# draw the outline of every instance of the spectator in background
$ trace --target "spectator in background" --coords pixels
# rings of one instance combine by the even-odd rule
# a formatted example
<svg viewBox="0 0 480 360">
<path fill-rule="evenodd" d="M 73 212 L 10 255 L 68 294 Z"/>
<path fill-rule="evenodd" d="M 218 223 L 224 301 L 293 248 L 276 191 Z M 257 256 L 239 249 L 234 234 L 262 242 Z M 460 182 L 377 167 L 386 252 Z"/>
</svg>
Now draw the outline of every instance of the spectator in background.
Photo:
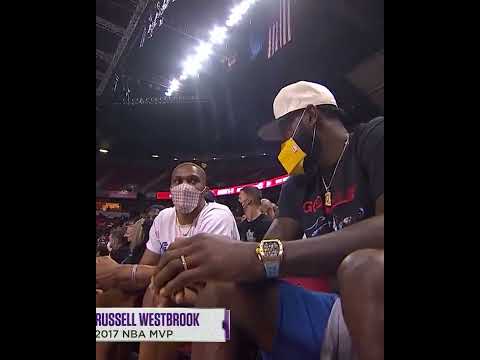
<svg viewBox="0 0 480 360">
<path fill-rule="evenodd" d="M 212 191 L 207 191 L 205 194 L 205 199 L 207 203 L 209 203 L 216 202 L 215 197 L 215 196 Z"/>
<path fill-rule="evenodd" d="M 165 207 L 160 205 L 153 205 L 148 208 L 147 209 L 144 224 L 143 222 L 144 237 L 143 241 L 145 242 L 148 241 L 148 234 L 152 225 L 154 220 L 161 211 L 165 209 Z"/>
<path fill-rule="evenodd" d="M 110 238 L 110 242 L 109 242 L 111 250 L 110 257 L 117 262 L 120 263 L 127 259 L 130 253 L 130 250 L 127 237 L 125 236 L 126 232 L 126 227 L 121 226 L 111 231 Z"/>
<path fill-rule="evenodd" d="M 149 232 L 154 220 L 156 217 L 164 207 L 157 205 L 153 205 L 148 208 L 145 212 L 144 218 L 138 220 L 135 224 L 135 228 L 132 230 L 130 244 L 131 255 L 129 261 L 130 264 L 138 264 L 143 255 L 145 251 L 146 245 L 149 239 Z"/>
<path fill-rule="evenodd" d="M 107 247 L 108 239 L 106 235 L 100 235 L 102 236 L 98 237 L 96 247 L 96 256 L 108 256 L 110 251 L 109 251 Z"/>
<path fill-rule="evenodd" d="M 244 221 L 238 225 L 241 241 L 257 242 L 263 240 L 265 234 L 269 228 L 273 220 L 261 212 L 261 192 L 258 188 L 251 186 L 242 188 L 240 192 L 238 201 L 239 201 L 243 209 L 245 216 L 245 221 Z"/>
<path fill-rule="evenodd" d="M 279 208 L 277 206 L 268 199 L 264 198 L 265 199 L 261 199 L 261 212 L 269 217 L 273 220 L 276 216 L 276 212 L 275 208 Z"/>
</svg>

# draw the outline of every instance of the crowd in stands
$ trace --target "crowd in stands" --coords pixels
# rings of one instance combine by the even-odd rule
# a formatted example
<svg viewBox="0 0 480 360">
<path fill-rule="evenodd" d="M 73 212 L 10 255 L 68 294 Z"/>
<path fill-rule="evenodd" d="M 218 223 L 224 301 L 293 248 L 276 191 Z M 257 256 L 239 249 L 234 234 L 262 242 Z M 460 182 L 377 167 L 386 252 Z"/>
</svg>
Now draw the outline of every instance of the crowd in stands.
<svg viewBox="0 0 480 360">
<path fill-rule="evenodd" d="M 159 212 L 165 208 L 161 205 L 151 205 L 142 213 L 132 212 L 129 217 L 124 216 L 111 218 L 101 213 L 96 215 L 96 256 L 105 256 L 110 255 L 117 263 L 131 264 L 135 264 L 139 262 L 145 250 L 146 243 L 148 242 L 149 232 L 154 219 Z M 205 197 L 208 202 L 219 202 L 228 206 L 234 215 L 243 241 L 260 241 L 262 237 L 252 239 L 252 237 L 247 238 L 246 233 L 242 233 L 242 229 L 250 229 L 246 225 L 252 221 L 252 226 L 259 222 L 247 217 L 248 210 L 243 208 L 238 196 L 229 196 L 220 200 L 215 198 L 212 193 L 206 193 Z M 258 210 L 262 217 L 258 219 L 269 224 L 278 214 L 278 206 L 273 202 L 265 198 L 261 198 L 261 192 L 259 190 L 254 196 L 260 197 L 261 202 L 258 206 Z"/>
<path fill-rule="evenodd" d="M 117 263 L 133 264 L 138 263 L 143 254 L 148 239 L 148 235 L 154 219 L 164 207 L 159 205 L 151 205 L 142 214 L 132 213 L 129 218 L 122 217 L 118 218 L 111 218 L 107 217 L 102 214 L 97 215 L 96 228 L 96 256 L 102 256 L 110 255 Z"/>
</svg>

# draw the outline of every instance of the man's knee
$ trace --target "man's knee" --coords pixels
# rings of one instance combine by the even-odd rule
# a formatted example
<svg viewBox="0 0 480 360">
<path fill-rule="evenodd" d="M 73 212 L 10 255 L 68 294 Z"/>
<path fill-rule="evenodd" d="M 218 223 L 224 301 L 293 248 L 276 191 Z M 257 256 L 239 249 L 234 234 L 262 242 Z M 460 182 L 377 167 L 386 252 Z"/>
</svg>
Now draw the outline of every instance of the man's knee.
<svg viewBox="0 0 480 360">
<path fill-rule="evenodd" d="M 264 283 L 246 284 L 231 282 L 208 282 L 204 288 L 199 292 L 199 296 L 195 306 L 198 307 L 228 307 L 240 303 L 247 305 L 249 303 L 258 301 L 258 298 L 262 299 L 266 299 L 269 293 L 275 292 L 276 284 L 266 282 Z"/>
<path fill-rule="evenodd" d="M 231 302 L 232 296 L 235 296 L 235 293 L 238 293 L 238 287 L 235 283 L 213 282 L 208 282 L 203 289 L 199 291 L 198 298 L 195 305 L 197 307 L 224 307 L 228 306 Z"/>
<path fill-rule="evenodd" d="M 374 286 L 376 287 L 383 286 L 384 274 L 384 250 L 365 249 L 356 251 L 347 256 L 341 263 L 337 272 L 337 276 L 340 284 L 340 288 L 348 286 Z"/>
<path fill-rule="evenodd" d="M 205 288 L 200 292 L 196 307 L 205 308 L 223 308 L 231 310 L 231 321 L 232 327 L 239 331 L 244 335 L 253 340 L 260 348 L 271 350 L 275 331 L 277 325 L 276 323 L 278 303 L 278 285 L 274 282 L 264 282 L 253 284 L 247 284 L 216 282 L 211 282 L 206 284 Z"/>
<path fill-rule="evenodd" d="M 148 287 L 145 292 L 142 302 L 142 307 L 170 307 L 174 305 L 171 299 L 159 296 L 154 294 L 150 287 Z"/>
</svg>

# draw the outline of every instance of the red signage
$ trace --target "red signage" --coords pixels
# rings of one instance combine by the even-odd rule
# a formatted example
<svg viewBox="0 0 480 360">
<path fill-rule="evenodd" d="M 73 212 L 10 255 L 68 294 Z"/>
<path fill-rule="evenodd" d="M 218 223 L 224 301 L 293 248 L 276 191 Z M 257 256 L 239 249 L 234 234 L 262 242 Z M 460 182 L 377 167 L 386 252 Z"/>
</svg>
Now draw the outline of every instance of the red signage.
<svg viewBox="0 0 480 360">
<path fill-rule="evenodd" d="M 282 176 L 276 177 L 271 179 L 262 181 L 255 183 L 239 185 L 226 188 L 216 189 L 211 189 L 215 196 L 219 196 L 232 195 L 238 194 L 243 187 L 250 186 L 254 186 L 261 190 L 262 189 L 269 188 L 281 185 L 288 179 L 288 176 Z M 156 195 L 157 200 L 167 200 L 171 198 L 170 191 L 164 192 L 157 192 Z"/>
</svg>

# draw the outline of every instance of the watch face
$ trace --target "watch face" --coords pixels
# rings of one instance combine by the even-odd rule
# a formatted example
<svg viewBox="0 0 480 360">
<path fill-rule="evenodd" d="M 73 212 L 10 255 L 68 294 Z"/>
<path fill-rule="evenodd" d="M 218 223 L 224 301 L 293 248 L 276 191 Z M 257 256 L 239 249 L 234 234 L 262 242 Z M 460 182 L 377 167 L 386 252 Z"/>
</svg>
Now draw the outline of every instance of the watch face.
<svg viewBox="0 0 480 360">
<path fill-rule="evenodd" d="M 265 257 L 271 257 L 278 256 L 280 252 L 280 244 L 276 241 L 268 241 L 263 244 L 263 252 Z"/>
</svg>

